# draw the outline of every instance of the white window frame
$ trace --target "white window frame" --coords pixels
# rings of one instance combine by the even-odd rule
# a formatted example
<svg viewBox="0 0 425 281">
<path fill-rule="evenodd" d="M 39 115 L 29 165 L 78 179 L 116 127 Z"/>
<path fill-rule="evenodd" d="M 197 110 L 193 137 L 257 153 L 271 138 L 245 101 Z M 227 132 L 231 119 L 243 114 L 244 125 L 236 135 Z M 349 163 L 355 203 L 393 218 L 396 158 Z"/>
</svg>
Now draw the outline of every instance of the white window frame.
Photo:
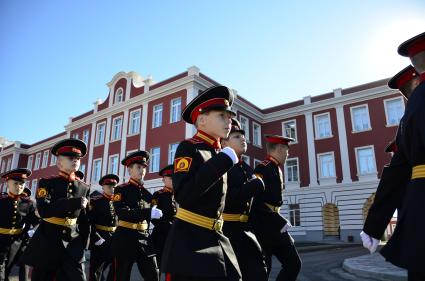
<svg viewBox="0 0 425 281">
<path fill-rule="evenodd" d="M 32 179 L 31 184 L 31 185 L 30 189 L 32 194 L 36 194 L 37 189 L 38 179 Z"/>
<path fill-rule="evenodd" d="M 114 174 L 118 175 L 119 171 L 119 154 L 112 154 L 114 155 L 110 155 L 108 160 L 108 173 L 110 174 Z M 113 171 L 112 163 L 113 165 L 112 159 L 115 158 L 116 160 L 116 171 Z"/>
<path fill-rule="evenodd" d="M 315 128 L 315 140 L 331 138 L 333 137 L 332 131 L 332 127 L 331 120 L 330 112 L 327 112 L 315 115 L 314 114 Z M 329 123 L 329 127 L 330 135 L 324 136 L 325 137 L 320 137 L 319 132 L 320 134 L 319 130 L 318 119 L 323 116 L 327 116 Z"/>
<path fill-rule="evenodd" d="M 171 143 L 170 145 L 169 143 L 168 152 L 168 163 L 169 165 L 174 163 L 175 154 L 178 146 L 180 144 L 178 143 Z M 173 145 L 176 145 L 176 149 L 174 151 L 171 149 Z"/>
<path fill-rule="evenodd" d="M 402 110 L 404 113 L 405 107 L 404 99 L 401 97 L 394 97 L 396 98 L 392 98 L 383 100 L 384 107 L 386 120 L 386 127 L 391 127 L 398 126 L 400 121 L 400 120 L 394 124 L 389 124 L 389 118 L 387 106 L 388 102 L 394 101 L 395 100 L 399 100 L 402 105 Z M 403 112 L 400 118 L 401 119 L 403 115 Z"/>
<path fill-rule="evenodd" d="M 295 139 L 295 141 L 290 143 L 292 144 L 291 145 L 298 143 L 297 132 L 297 120 L 295 119 L 290 119 L 292 120 L 287 120 L 282 122 L 282 136 L 286 137 L 290 137 Z M 295 138 L 286 134 L 285 125 L 285 124 L 293 122 L 294 122 L 294 128 Z"/>
<path fill-rule="evenodd" d="M 51 155 L 50 162 L 50 166 L 52 166 L 56 165 L 57 160 L 57 156 L 56 156 L 52 154 Z"/>
<path fill-rule="evenodd" d="M 6 171 L 10 171 L 11 170 L 12 158 L 9 158 L 7 162 L 7 164 Z"/>
<path fill-rule="evenodd" d="M 331 152 L 326 152 L 317 154 L 318 176 L 320 184 L 321 185 L 336 184 L 337 173 L 336 168 L 335 159 L 335 155 L 334 151 L 329 151 Z M 324 177 L 322 175 L 322 164 L 321 157 L 326 156 L 328 155 L 331 155 L 333 160 L 333 166 L 334 176 Z"/>
<path fill-rule="evenodd" d="M 175 98 L 170 101 L 170 123 L 175 123 L 180 121 L 181 119 L 182 101 L 181 97 L 177 97 L 179 98 Z M 175 107 L 178 107 L 177 118 L 175 121 L 173 118 L 173 111 Z M 174 100 L 175 101 L 179 101 L 179 105 L 177 106 L 173 105 Z"/>
<path fill-rule="evenodd" d="M 130 119 L 128 131 L 128 135 L 136 135 L 140 133 L 141 127 L 141 110 L 140 108 L 135 110 L 130 111 L 129 117 Z M 139 113 L 138 122 L 137 130 L 135 131 L 133 131 L 133 120 L 136 118 L 133 118 L 133 114 L 135 113 Z"/>
<path fill-rule="evenodd" d="M 250 142 L 250 133 L 249 118 L 242 115 L 241 116 L 240 114 L 239 119 L 241 126 L 241 130 L 242 128 L 245 132 L 245 138 L 248 143 Z M 245 124 L 246 126 L 242 125 Z"/>
<path fill-rule="evenodd" d="M 351 123 L 352 127 L 352 133 L 359 133 L 372 130 L 372 128 L 370 118 L 370 113 L 368 103 L 364 104 L 353 106 L 350 107 Z M 364 129 L 360 130 L 355 130 L 354 116 L 353 111 L 358 108 L 362 108 L 360 107 L 366 107 L 368 118 L 368 120 L 369 128 Z"/>
<path fill-rule="evenodd" d="M 123 116 L 117 116 L 112 119 L 112 125 L 111 136 L 111 142 L 117 141 L 121 140 L 122 136 L 123 122 Z M 115 122 L 116 120 L 120 120 L 119 133 L 117 137 L 116 134 L 117 134 L 116 132 L 118 127 L 115 126 Z"/>
<path fill-rule="evenodd" d="M 84 175 L 86 172 L 86 163 L 85 165 L 84 163 L 80 165 L 79 171 L 81 171 Z"/>
<path fill-rule="evenodd" d="M 90 137 L 90 133 L 89 129 L 86 129 L 83 131 L 82 140 L 86 145 L 88 145 L 90 140 L 89 135 Z"/>
<path fill-rule="evenodd" d="M 369 180 L 373 180 L 377 179 L 377 173 L 378 175 L 377 168 L 376 157 L 374 147 L 373 145 L 367 145 L 369 146 L 356 147 L 354 148 L 355 152 L 356 164 L 357 171 L 357 175 L 359 179 L 359 181 Z M 365 174 L 360 174 L 360 166 L 358 154 L 358 151 L 364 149 L 372 149 L 373 163 L 374 161 L 375 170 L 369 173 Z"/>
<path fill-rule="evenodd" d="M 162 120 L 163 112 L 164 106 L 163 108 L 163 103 L 158 103 L 160 104 L 153 105 L 152 110 L 152 128 L 157 128 L 162 126 Z M 156 112 L 161 112 L 158 115 L 160 119 L 158 122 L 156 122 Z M 160 106 L 161 106 L 161 110 L 156 109 Z M 155 123 L 159 123 L 157 124 Z"/>
<path fill-rule="evenodd" d="M 27 169 L 32 170 L 32 168 L 34 157 L 35 156 L 31 155 L 28 157 L 27 164 Z M 2 172 L 4 172 L 3 170 L 3 166 L 2 168 Z M 4 164 L 4 161 L 3 162 Z"/>
<path fill-rule="evenodd" d="M 124 101 L 124 92 L 122 87 L 120 87 L 115 91 L 114 100 L 114 104 L 120 103 Z M 118 97 L 121 97 L 120 101 L 119 99 L 118 101 Z M 118 96 L 119 91 L 120 93 Z"/>
<path fill-rule="evenodd" d="M 97 146 L 98 145 L 104 145 L 105 141 L 106 131 L 106 121 L 104 121 L 97 123 L 96 126 L 95 145 Z M 103 136 L 99 143 L 99 129 L 101 125 L 104 125 Z"/>
<path fill-rule="evenodd" d="M 254 168 L 263 161 L 261 160 L 257 160 L 259 159 L 254 158 L 253 163 L 254 164 L 253 168 Z"/>
<path fill-rule="evenodd" d="M 99 181 L 102 175 L 102 158 L 96 158 L 98 159 L 93 159 L 92 165 L 93 169 L 92 177 L 91 182 L 96 183 Z M 97 177 L 96 172 L 96 167 L 95 163 L 98 162 L 99 162 L 99 174 Z"/>
<path fill-rule="evenodd" d="M 149 173 L 155 173 L 159 172 L 160 167 L 160 163 L 161 151 L 160 146 L 155 146 L 157 147 L 152 147 L 150 150 L 150 154 L 149 169 Z M 156 155 L 158 158 L 158 163 L 157 167 L 152 166 L 155 164 L 154 162 Z M 158 154 L 154 154 L 153 150 L 158 148 L 159 152 Z"/>
<path fill-rule="evenodd" d="M 261 125 L 258 123 L 253 121 L 252 123 L 253 139 L 252 144 L 257 147 L 262 148 L 262 142 Z M 258 140 L 256 140 L 255 135 L 256 129 L 255 131 L 255 126 L 258 126 Z"/>
<path fill-rule="evenodd" d="M 300 227 L 301 225 L 301 208 L 299 203 L 295 203 L 297 204 L 288 204 L 288 217 L 293 227 Z M 296 214 L 298 210 L 299 220 L 299 224 L 296 224 Z M 296 208 L 292 209 L 291 206 L 293 205 L 298 205 L 298 208 Z M 292 218 L 293 216 L 294 220 L 292 222 L 291 220 Z M 291 218 L 291 213 L 292 215 L 292 216 Z"/>
<path fill-rule="evenodd" d="M 41 156 L 41 152 L 37 152 L 39 153 L 36 153 L 34 164 L 34 170 L 38 170 L 40 167 Z"/>
<path fill-rule="evenodd" d="M 46 168 L 48 166 L 49 150 L 45 150 L 44 152 L 43 150 L 43 154 L 41 168 Z"/>
<path fill-rule="evenodd" d="M 72 134 L 72 138 L 77 139 L 79 139 L 79 134 L 80 133 L 76 132 Z"/>
<path fill-rule="evenodd" d="M 299 161 L 299 157 L 292 157 L 294 158 L 290 158 L 286 159 L 285 166 L 284 164 L 285 170 L 284 176 L 285 182 L 285 187 L 292 187 L 292 185 L 297 186 L 299 187 L 300 181 L 300 174 Z M 294 159 L 297 163 L 297 181 L 289 181 L 288 177 L 289 173 L 288 170 L 289 166 L 287 164 L 288 161 L 294 161 Z"/>
<path fill-rule="evenodd" d="M 246 155 L 241 155 L 241 159 L 248 165 L 250 166 L 250 157 Z"/>
</svg>

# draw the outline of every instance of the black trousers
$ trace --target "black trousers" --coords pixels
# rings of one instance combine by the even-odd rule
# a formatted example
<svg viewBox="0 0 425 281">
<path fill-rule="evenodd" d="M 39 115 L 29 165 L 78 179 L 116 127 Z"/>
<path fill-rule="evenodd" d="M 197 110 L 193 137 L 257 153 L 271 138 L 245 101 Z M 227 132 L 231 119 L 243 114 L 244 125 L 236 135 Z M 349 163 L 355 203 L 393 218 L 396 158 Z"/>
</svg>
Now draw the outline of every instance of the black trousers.
<svg viewBox="0 0 425 281">
<path fill-rule="evenodd" d="M 144 281 L 159 281 L 159 271 L 156 260 L 155 256 L 148 256 L 142 253 L 136 260 L 130 259 L 113 258 L 111 269 L 108 275 L 108 281 L 129 281 L 131 276 L 131 272 L 134 262 L 136 262 L 140 275 L 142 276 Z"/>
<path fill-rule="evenodd" d="M 104 281 L 105 279 L 104 273 L 106 268 L 111 265 L 112 261 L 111 258 L 107 257 L 104 250 L 101 246 L 96 246 L 95 248 L 91 250 L 90 256 L 89 275 L 89 281 Z M 114 268 L 110 266 L 110 270 L 113 277 L 114 273 L 114 271 L 113 273 Z"/>
<path fill-rule="evenodd" d="M 46 270 L 45 268 L 41 268 L 33 267 L 31 281 L 86 281 L 86 278 L 83 263 L 79 263 L 74 260 L 69 256 L 65 256 L 63 261 L 57 269 L 53 270 Z"/>
<path fill-rule="evenodd" d="M 413 272 L 409 270 L 408 271 L 408 281 L 421 281 L 425 280 L 425 273 L 423 272 Z"/>
<path fill-rule="evenodd" d="M 267 266 L 267 271 L 269 275 L 271 270 L 272 264 L 272 256 L 274 255 L 280 262 L 282 267 L 275 281 L 294 281 L 296 280 L 301 268 L 301 260 L 296 249 L 292 239 L 290 235 L 286 232 L 279 234 L 279 239 L 277 239 L 270 244 L 263 248 L 265 255 L 266 262 Z"/>
<path fill-rule="evenodd" d="M 21 240 L 15 240 L 8 248 L 7 254 L 3 253 L 0 256 L 0 281 L 7 280 L 9 276 L 11 271 L 15 265 L 19 266 L 19 281 L 25 281 L 29 280 L 29 267 L 19 262 L 23 251 L 24 247 Z"/>
</svg>

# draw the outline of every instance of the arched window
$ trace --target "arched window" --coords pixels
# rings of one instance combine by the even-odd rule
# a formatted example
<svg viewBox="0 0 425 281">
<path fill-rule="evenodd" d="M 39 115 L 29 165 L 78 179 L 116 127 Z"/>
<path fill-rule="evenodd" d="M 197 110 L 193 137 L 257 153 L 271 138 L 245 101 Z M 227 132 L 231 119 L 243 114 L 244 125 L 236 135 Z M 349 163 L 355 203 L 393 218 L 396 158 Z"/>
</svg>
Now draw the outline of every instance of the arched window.
<svg viewBox="0 0 425 281">
<path fill-rule="evenodd" d="M 118 88 L 115 93 L 115 96 L 114 103 L 118 103 L 123 101 L 123 90 L 122 88 Z"/>
</svg>

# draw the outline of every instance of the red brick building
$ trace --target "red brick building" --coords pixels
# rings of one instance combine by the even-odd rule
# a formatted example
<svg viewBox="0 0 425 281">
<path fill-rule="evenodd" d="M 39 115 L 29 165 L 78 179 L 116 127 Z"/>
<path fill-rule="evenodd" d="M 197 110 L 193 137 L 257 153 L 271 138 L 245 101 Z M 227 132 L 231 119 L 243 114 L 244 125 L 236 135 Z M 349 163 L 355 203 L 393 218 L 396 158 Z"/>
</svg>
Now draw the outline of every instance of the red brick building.
<svg viewBox="0 0 425 281">
<path fill-rule="evenodd" d="M 373 197 L 383 165 L 391 159 L 384 151 L 386 144 L 394 137 L 398 123 L 404 111 L 404 100 L 398 92 L 388 88 L 385 79 L 378 81 L 345 89 L 336 89 L 331 92 L 316 96 L 308 96 L 294 102 L 281 104 L 270 108 L 262 109 L 238 95 L 234 105 L 238 117 L 247 134 L 248 150 L 244 160 L 253 166 L 265 157 L 265 148 L 263 144 L 263 135 L 269 133 L 287 135 L 296 139 L 290 150 L 290 155 L 284 169 L 286 186 L 285 193 L 285 204 L 282 213 L 289 218 L 294 226 L 291 232 L 298 240 L 347 239 L 351 236 L 356 240 Z M 172 162 L 177 145 L 181 140 L 191 137 L 195 131 L 193 126 L 182 122 L 180 115 L 182 108 L 202 90 L 218 83 L 198 71 L 198 67 L 190 67 L 186 71 L 156 84 L 150 77 L 145 79 L 134 72 L 116 74 L 108 84 L 109 92 L 105 100 L 96 102 L 92 110 L 71 118 L 69 123 L 65 125 L 65 131 L 31 145 L 15 142 L 0 151 L 0 172 L 19 167 L 29 167 L 33 172 L 28 186 L 34 191 L 40 178 L 57 173 L 55 164 L 56 160 L 49 150 L 55 142 L 70 136 L 83 140 L 89 146 L 87 155 L 82 161 L 81 170 L 86 174 L 85 181 L 92 184 L 93 188 L 98 188 L 97 181 L 103 175 L 110 172 L 118 174 L 123 181 L 129 178 L 119 161 L 129 153 L 138 149 L 147 150 L 152 154 L 145 185 L 149 188 L 157 188 L 162 185 L 157 173 L 160 168 Z"/>
</svg>

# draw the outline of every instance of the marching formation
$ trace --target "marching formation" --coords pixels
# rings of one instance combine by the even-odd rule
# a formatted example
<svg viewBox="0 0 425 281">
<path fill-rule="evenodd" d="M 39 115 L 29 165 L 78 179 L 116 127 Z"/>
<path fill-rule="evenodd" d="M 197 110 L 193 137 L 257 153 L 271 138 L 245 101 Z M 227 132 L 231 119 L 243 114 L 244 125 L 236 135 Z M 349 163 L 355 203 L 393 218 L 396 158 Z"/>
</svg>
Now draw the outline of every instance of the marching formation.
<svg viewBox="0 0 425 281">
<path fill-rule="evenodd" d="M 272 267 L 272 255 L 282 264 L 276 280 L 296 280 L 301 268 L 301 260 L 288 230 L 293 226 L 279 213 L 283 202 L 284 181 L 282 167 L 286 160 L 292 139 L 277 135 L 265 134 L 267 157 L 256 167 L 251 167 L 241 159 L 247 148 L 245 133 L 231 108 L 234 98 L 232 91 L 224 86 L 215 86 L 205 90 L 191 101 L 182 112 L 183 121 L 194 125 L 197 131 L 193 137 L 182 141 L 177 148 L 173 164 L 163 168 L 158 174 L 163 180 L 164 187 L 153 194 L 144 187 L 144 179 L 150 156 L 147 151 L 135 151 L 121 161 L 129 176 L 129 180 L 121 184 L 118 175 L 108 174 L 98 180 L 103 192 L 92 191 L 79 170 L 80 162 L 87 150 L 85 143 L 73 138 L 62 140 L 53 146 L 51 153 L 57 157 L 58 174 L 39 181 L 35 196 L 35 203 L 30 199 L 31 193 L 25 186 L 26 180 L 32 172 L 21 168 L 6 172 L 1 176 L 7 183 L 7 193 L 0 194 L 0 281 L 7 280 L 13 265 L 19 266 L 19 280 L 94 280 L 129 281 L 134 263 L 145 281 L 157 281 L 164 278 L 168 281 L 267 281 Z M 421 199 L 425 198 L 425 109 L 425 32 L 402 44 L 399 49 L 400 55 L 409 56 L 413 65 L 404 69 L 389 81 L 389 87 L 401 90 L 408 102 L 395 139 L 385 150 L 393 153 L 391 163 L 384 167 L 380 183 L 361 236 L 364 245 L 372 252 L 376 251 L 380 239 L 395 210 L 399 211 L 399 221 L 394 235 L 381 252 L 390 262 L 408 269 L 410 280 L 425 280 L 424 261 L 425 245 L 421 238 L 424 228 L 419 219 L 425 211 Z M 86 250 L 91 251 L 87 278 L 84 266 Z"/>
</svg>

